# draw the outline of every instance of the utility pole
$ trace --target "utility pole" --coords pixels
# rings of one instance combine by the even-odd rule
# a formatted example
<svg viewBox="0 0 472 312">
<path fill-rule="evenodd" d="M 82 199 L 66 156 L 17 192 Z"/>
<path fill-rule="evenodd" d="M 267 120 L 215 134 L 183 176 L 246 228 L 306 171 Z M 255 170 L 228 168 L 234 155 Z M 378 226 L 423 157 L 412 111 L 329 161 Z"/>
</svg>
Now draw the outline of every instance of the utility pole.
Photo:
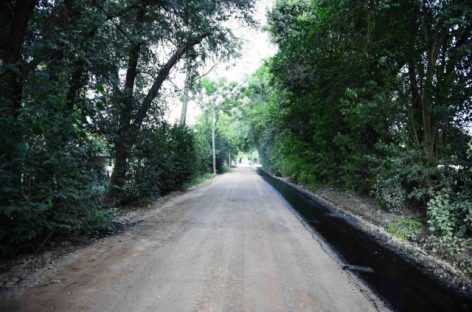
<svg viewBox="0 0 472 312">
<path fill-rule="evenodd" d="M 216 157 L 215 138 L 215 130 L 216 124 L 215 107 L 213 106 L 211 107 L 212 115 L 212 146 L 213 164 L 213 172 L 216 176 Z"/>
</svg>

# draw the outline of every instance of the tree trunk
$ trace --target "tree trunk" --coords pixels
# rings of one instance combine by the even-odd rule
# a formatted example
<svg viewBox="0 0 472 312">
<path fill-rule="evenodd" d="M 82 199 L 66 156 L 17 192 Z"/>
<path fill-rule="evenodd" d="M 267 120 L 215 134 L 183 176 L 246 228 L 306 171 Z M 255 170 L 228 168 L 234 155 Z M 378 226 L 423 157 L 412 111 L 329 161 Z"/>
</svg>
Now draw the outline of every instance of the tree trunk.
<svg viewBox="0 0 472 312">
<path fill-rule="evenodd" d="M 128 111 L 129 115 L 122 115 L 120 123 L 119 139 L 126 138 L 126 142 L 124 145 L 123 141 L 115 142 L 115 165 L 109 185 L 108 191 L 112 194 L 111 190 L 122 187 L 124 182 L 124 177 L 127 170 L 127 157 L 136 140 L 139 130 L 150 108 L 162 85 L 167 78 L 171 70 L 187 51 L 189 49 L 195 45 L 200 43 L 209 34 L 204 34 L 195 38 L 186 44 L 178 48 L 165 64 L 161 68 L 150 89 L 141 103 L 133 120 L 131 122 L 131 111 Z M 122 157 L 123 153 L 126 157 Z M 126 151 L 121 150 L 126 148 Z M 118 156 L 120 159 L 118 162 Z"/>
<path fill-rule="evenodd" d="M 436 73 L 437 63 L 441 48 L 448 37 L 448 31 L 447 27 L 442 26 L 432 33 L 434 40 L 430 41 L 430 35 L 426 30 L 424 40 L 431 43 L 431 47 L 426 52 L 426 64 L 417 66 L 413 60 L 409 60 L 408 65 L 408 71 L 410 83 L 410 89 L 413 112 L 413 124 L 416 132 L 414 136 L 416 140 L 423 148 L 426 161 L 432 164 L 435 162 L 436 151 L 436 127 L 432 112 L 433 104 L 434 80 Z"/>
<path fill-rule="evenodd" d="M 435 150 L 436 132 L 432 115 L 433 95 L 433 88 L 434 90 L 433 82 L 436 71 L 438 57 L 442 46 L 448 35 L 447 29 L 443 27 L 435 34 L 436 36 L 433 45 L 427 54 L 427 66 L 423 88 L 423 95 L 421 103 L 422 105 L 423 129 L 425 152 L 428 162 L 435 163 Z"/>
<path fill-rule="evenodd" d="M 424 139 L 422 131 L 422 108 L 420 90 L 418 83 L 417 72 L 412 61 L 408 63 L 408 72 L 410 85 L 411 99 L 412 110 L 413 112 L 411 116 L 412 120 L 411 121 L 413 128 L 414 133 L 413 134 L 414 139 L 416 144 L 420 147 Z"/>
<path fill-rule="evenodd" d="M 69 88 L 67 94 L 67 104 L 69 112 L 73 112 L 74 108 L 74 105 L 79 97 L 79 92 L 86 84 L 88 79 L 87 72 L 86 63 L 81 59 L 77 59 L 73 65 L 73 69 L 69 83 Z"/>
<path fill-rule="evenodd" d="M 14 7 L 14 11 L 8 32 L 8 36 L 5 45 L 2 49 L 4 53 L 3 66 L 5 70 L 1 73 L 0 80 L 4 82 L 4 85 L 0 86 L 0 96 L 6 105 L 0 112 L 1 115 L 14 116 L 18 114 L 21 104 L 23 78 L 21 74 L 20 61 L 21 63 L 21 50 L 28 24 L 32 16 L 37 0 L 17 0 Z"/>
<path fill-rule="evenodd" d="M 422 105 L 422 109 L 423 131 L 423 142 L 425 151 L 425 155 L 430 163 L 434 161 L 435 155 L 434 150 L 435 132 L 433 128 L 431 113 L 431 102 L 429 98 L 423 98 Z"/>
<path fill-rule="evenodd" d="M 191 86 L 191 82 L 192 77 L 191 76 L 192 72 L 191 63 L 189 59 L 187 57 L 186 66 L 186 77 L 184 86 L 184 90 L 182 108 L 180 120 L 180 124 L 185 125 L 186 123 L 186 118 L 188 107 L 189 98 L 189 94 Z"/>
<path fill-rule="evenodd" d="M 180 46 L 163 66 L 160 70 L 151 87 L 142 102 L 139 108 L 133 123 L 132 131 L 136 131 L 140 128 L 143 121 L 147 113 L 151 106 L 152 102 L 157 95 L 163 83 L 167 78 L 171 70 L 175 65 L 190 48 L 198 44 L 205 38 L 210 34 L 205 33 L 191 40 L 187 44 Z"/>
<path fill-rule="evenodd" d="M 129 149 L 124 142 L 115 142 L 115 149 L 114 147 L 115 155 L 114 154 L 115 161 L 113 171 L 109 182 L 108 189 L 107 199 L 109 200 L 116 197 L 116 196 L 121 190 L 124 185 L 127 171 L 127 164 L 128 166 L 127 160 L 129 152 Z"/>
<path fill-rule="evenodd" d="M 108 186 L 108 199 L 116 198 L 121 188 L 124 186 L 126 174 L 128 169 L 128 159 L 129 151 L 131 147 L 130 142 L 130 130 L 132 117 L 133 103 L 133 95 L 134 87 L 138 71 L 138 64 L 141 48 L 141 42 L 133 43 L 129 49 L 127 70 L 125 79 L 124 92 L 117 97 L 121 100 L 122 107 L 119 113 L 119 134 L 114 143 L 114 154 L 115 159 L 114 168 Z M 136 32 L 139 33 L 145 18 L 147 7 L 150 1 L 143 0 L 137 13 L 135 22 Z"/>
</svg>

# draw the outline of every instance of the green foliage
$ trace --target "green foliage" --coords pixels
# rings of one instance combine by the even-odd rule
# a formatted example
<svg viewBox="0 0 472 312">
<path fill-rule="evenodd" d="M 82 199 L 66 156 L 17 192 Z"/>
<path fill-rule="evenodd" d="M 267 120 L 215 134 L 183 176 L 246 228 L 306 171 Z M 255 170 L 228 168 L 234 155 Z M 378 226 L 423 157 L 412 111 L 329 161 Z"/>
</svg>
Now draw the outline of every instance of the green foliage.
<svg viewBox="0 0 472 312">
<path fill-rule="evenodd" d="M 202 113 L 195 127 L 201 152 L 203 162 L 207 164 L 208 169 L 212 170 L 213 164 L 212 137 L 212 132 L 214 129 L 215 141 L 216 171 L 221 173 L 225 172 L 229 164 L 230 158 L 234 159 L 238 151 L 245 148 L 245 142 L 243 137 L 246 133 L 237 128 L 242 124 L 237 122 L 238 110 L 239 88 L 235 82 L 228 81 L 224 78 L 216 81 L 204 78 L 194 88 L 194 96 L 202 108 Z"/>
<path fill-rule="evenodd" d="M 425 211 L 428 201 L 444 188 L 448 188 L 452 197 L 461 194 L 463 204 L 469 202 L 472 195 L 464 190 L 470 179 L 469 135 L 466 122 L 471 114 L 467 84 L 472 81 L 470 70 L 460 62 L 470 62 L 470 57 L 458 51 L 470 50 L 470 8 L 460 3 L 442 3 L 437 6 L 413 1 L 372 3 L 366 4 L 354 1 L 301 1 L 278 1 L 269 15 L 268 29 L 279 49 L 276 55 L 247 81 L 246 93 L 250 100 L 245 113 L 250 124 L 252 143 L 257 146 L 265 167 L 305 184 L 329 184 L 367 194 L 372 194 L 388 209 L 399 211 L 408 206 Z M 429 53 L 437 40 L 445 40 L 439 49 L 443 59 Z M 455 223 L 464 224 L 469 215 L 462 212 Z M 455 26 L 445 29 L 447 37 L 436 31 L 446 24 Z M 436 62 L 425 64 L 423 55 L 427 55 Z M 447 68 L 450 72 L 445 75 L 434 70 Z M 436 40 L 427 40 L 420 32 L 429 36 Z M 421 31 L 407 26 L 416 24 Z M 435 80 L 437 86 L 428 86 Z M 423 109 L 428 104 L 432 109 Z"/>
<path fill-rule="evenodd" d="M 391 223 L 386 227 L 386 231 L 396 237 L 400 239 L 411 239 L 416 237 L 417 232 L 422 226 L 421 220 L 415 218 L 407 217 L 403 217 L 397 220 L 396 220 Z"/>
<path fill-rule="evenodd" d="M 127 201 L 146 196 L 150 196 L 155 197 L 166 194 L 174 190 L 182 188 L 185 183 L 189 181 L 197 175 L 201 173 L 201 169 L 198 165 L 196 144 L 193 131 L 181 125 L 170 125 L 163 122 L 151 128 L 143 130 L 131 152 L 131 158 L 129 162 L 129 168 L 126 179 L 126 183 L 123 190 L 123 200 Z"/>
<path fill-rule="evenodd" d="M 199 121 L 195 126 L 196 146 L 196 155 L 200 172 L 212 172 L 211 126 L 210 125 L 208 113 L 203 113 Z M 225 172 L 225 165 L 228 161 L 228 156 L 234 158 L 237 154 L 237 149 L 228 136 L 221 130 L 222 125 L 221 122 L 216 130 L 215 148 L 216 146 L 216 168 L 218 173 L 222 173 Z"/>
<path fill-rule="evenodd" d="M 431 191 L 426 182 L 431 180 L 431 176 L 435 170 L 422 164 L 422 156 L 420 152 L 414 149 L 410 150 L 391 144 L 389 145 L 380 143 L 375 146 L 380 152 L 378 156 L 370 157 L 371 163 L 375 176 L 372 187 L 375 195 L 388 209 L 400 211 L 409 201 L 415 203 L 416 205 L 429 196 Z"/>
<path fill-rule="evenodd" d="M 472 273 L 472 259 L 470 255 L 472 248 L 472 239 L 469 238 L 467 239 L 454 236 L 448 236 L 447 235 L 438 237 L 436 236 L 431 236 L 425 239 L 425 246 L 427 250 L 436 255 L 444 259 L 448 259 L 458 268 L 465 274 L 470 276 Z"/>
<path fill-rule="evenodd" d="M 0 196 L 2 200 L 0 207 L 0 254 L 5 255 L 33 249 L 39 242 L 45 242 L 53 237 L 72 235 L 89 235 L 102 226 L 110 216 L 98 207 L 97 201 L 104 189 L 103 173 L 94 164 L 93 160 L 96 154 L 93 141 L 87 139 L 78 114 L 68 112 L 65 97 L 65 84 L 63 78 L 56 81 L 49 79 L 47 75 L 37 75 L 29 80 L 25 87 L 27 91 L 24 99 L 25 105 L 16 119 L 6 117 L 2 118 L 0 131 L 3 143 L 0 148 L 2 160 L 0 168 Z"/>
<path fill-rule="evenodd" d="M 443 258 L 449 258 L 471 250 L 472 245 L 472 241 L 470 239 L 468 240 L 454 236 L 449 236 L 445 236 L 435 237 L 432 236 L 427 239 L 427 248 L 433 253 Z M 461 261 L 460 265 L 470 270 L 470 266 L 472 265 L 472 262 L 469 258 L 465 261 Z"/>
<path fill-rule="evenodd" d="M 466 232 L 472 230 L 470 220 L 472 201 L 468 198 L 460 198 L 460 196 L 454 196 L 455 198 L 451 200 L 450 195 L 451 191 L 443 190 L 430 199 L 427 205 L 428 222 L 431 233 L 443 236 L 452 236 L 463 237 Z"/>
<path fill-rule="evenodd" d="M 429 228 L 432 233 L 437 233 L 443 236 L 449 236 L 449 237 L 453 235 L 455 226 L 457 222 L 456 207 L 450 203 L 448 194 L 439 194 L 430 199 L 428 203 L 428 219 Z"/>
</svg>

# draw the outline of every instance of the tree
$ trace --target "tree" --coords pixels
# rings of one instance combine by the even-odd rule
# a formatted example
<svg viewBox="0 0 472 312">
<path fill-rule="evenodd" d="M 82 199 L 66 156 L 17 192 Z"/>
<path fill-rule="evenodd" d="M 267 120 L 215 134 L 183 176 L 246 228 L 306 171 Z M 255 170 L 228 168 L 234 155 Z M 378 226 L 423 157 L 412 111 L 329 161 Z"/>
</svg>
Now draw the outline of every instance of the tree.
<svg viewBox="0 0 472 312">
<path fill-rule="evenodd" d="M 430 162 L 435 162 L 440 144 L 439 137 L 447 131 L 447 123 L 452 121 L 447 115 L 457 113 L 456 109 L 466 104 L 469 108 L 464 113 L 470 116 L 470 90 L 467 86 L 472 80 L 472 76 L 469 69 L 472 49 L 470 40 L 472 35 L 472 10 L 469 4 L 462 1 L 446 1 L 438 3 L 426 2 L 419 4 L 412 4 L 406 15 L 406 21 L 411 28 L 407 34 L 408 38 L 402 47 L 404 52 L 402 56 L 406 73 L 404 78 L 409 84 L 413 122 L 415 126 L 415 141 L 424 148 L 425 155 Z M 446 112 L 452 108 L 452 112 Z"/>
<path fill-rule="evenodd" d="M 192 73 L 193 75 L 192 69 L 192 65 L 191 60 L 188 56 L 186 59 L 185 68 L 185 78 L 183 94 L 182 105 L 182 109 L 181 113 L 180 122 L 183 125 L 187 124 L 186 123 L 186 119 L 187 115 L 188 105 L 190 97 L 190 90 L 192 87 L 193 80 Z"/>
<path fill-rule="evenodd" d="M 169 73 L 183 56 L 191 50 L 198 55 L 204 55 L 213 54 L 221 57 L 225 57 L 232 53 L 234 46 L 226 44 L 231 40 L 231 32 L 222 26 L 222 22 L 237 14 L 241 14 L 246 21 L 250 22 L 249 13 L 253 6 L 251 1 L 211 1 L 207 3 L 195 1 L 178 1 L 172 4 L 164 4 L 144 1 L 135 12 L 135 23 L 131 30 L 136 38 L 129 46 L 126 78 L 123 89 L 115 87 L 115 97 L 120 103 L 116 110 L 116 119 L 114 141 L 115 167 L 110 182 L 110 191 L 119 190 L 123 185 L 127 169 L 127 161 L 129 150 L 134 144 L 136 135 L 142 126 L 153 103 Z M 164 46 L 168 52 L 173 45 L 172 51 L 162 65 L 154 69 L 156 73 L 149 89 L 145 94 L 140 94 L 141 90 L 134 90 L 138 75 L 141 71 L 139 62 L 140 58 L 149 59 L 159 58 L 152 48 L 153 45 Z M 156 25 L 165 21 L 169 21 L 162 32 L 163 25 Z M 144 77 L 140 77 L 142 82 L 146 81 Z M 200 49 L 195 48 L 200 44 Z"/>
<path fill-rule="evenodd" d="M 205 113 L 210 113 L 211 144 L 212 156 L 212 165 L 213 173 L 216 174 L 217 170 L 217 155 L 216 144 L 217 146 L 216 137 L 218 123 L 221 113 L 225 112 L 228 113 L 234 108 L 238 100 L 239 88 L 235 82 L 227 82 L 225 78 L 215 82 L 207 78 L 203 78 L 200 82 L 195 91 L 196 100 L 203 109 Z"/>
<path fill-rule="evenodd" d="M 278 53 L 266 63 L 269 70 L 267 76 L 269 95 L 266 99 L 267 105 L 254 105 L 247 113 L 265 116 L 262 123 L 255 117 L 249 117 L 258 137 L 261 155 L 274 170 L 305 183 L 328 183 L 369 194 L 373 193 L 387 201 L 394 198 L 402 204 L 425 208 L 431 194 L 440 190 L 444 174 L 453 174 L 448 170 L 439 169 L 437 165 L 460 164 L 466 173 L 471 162 L 466 149 L 471 138 L 467 129 L 471 114 L 470 63 L 471 48 L 470 7 L 463 1 L 420 2 L 404 1 L 359 2 L 354 1 L 279 1 L 269 15 L 268 29 L 279 48 Z M 267 111 L 261 115 L 258 109 Z"/>
</svg>

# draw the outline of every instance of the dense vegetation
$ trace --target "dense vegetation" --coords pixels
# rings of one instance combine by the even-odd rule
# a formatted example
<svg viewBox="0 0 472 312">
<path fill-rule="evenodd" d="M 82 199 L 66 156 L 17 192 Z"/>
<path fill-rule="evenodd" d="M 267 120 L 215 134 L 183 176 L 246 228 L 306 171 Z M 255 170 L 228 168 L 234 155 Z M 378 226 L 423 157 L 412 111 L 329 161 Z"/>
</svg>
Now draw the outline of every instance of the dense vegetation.
<svg viewBox="0 0 472 312">
<path fill-rule="evenodd" d="M 211 62 L 225 61 L 237 52 L 238 44 L 224 24 L 233 17 L 252 25 L 253 1 L 247 0 L 160 0 L 97 1 L 93 0 L 8 0 L 0 4 L 0 254 L 10 255 L 44 244 L 58 236 L 88 235 L 105 225 L 110 216 L 104 207 L 167 193 L 180 188 L 191 179 L 205 172 L 223 171 L 238 152 L 256 149 L 265 168 L 309 187 L 327 185 L 375 198 L 379 207 L 404 216 L 388 228 L 395 233 L 427 224 L 426 247 L 444 256 L 463 255 L 455 264 L 471 273 L 472 199 L 472 6 L 465 0 L 430 1 L 278 0 L 268 15 L 267 29 L 279 51 L 241 85 L 224 79 L 213 81 L 197 73 Z M 169 76 L 174 69 L 186 74 L 181 123 L 173 126 L 163 119 L 163 110 Z M 185 126 L 186 108 L 189 100 L 201 106 L 202 113 L 193 129 Z M 110 178 L 102 165 L 105 158 L 114 167 Z M 421 214 L 421 220 L 411 220 L 407 211 Z"/>
<path fill-rule="evenodd" d="M 233 17 L 251 25 L 252 0 L 191 1 L 185 0 L 160 1 L 150 0 L 97 1 L 93 0 L 7 0 L 0 5 L 0 255 L 9 255 L 43 245 L 53 238 L 91 234 L 106 223 L 109 215 L 102 207 L 106 204 L 121 203 L 144 196 L 163 194 L 180 187 L 191 178 L 211 168 L 211 151 L 204 136 L 207 126 L 195 131 L 181 125 L 169 125 L 163 119 L 163 108 L 165 83 L 173 69 L 183 69 L 180 60 L 184 57 L 197 70 L 208 62 L 227 59 L 237 50 L 238 44 L 224 23 Z M 103 168 L 102 159 L 108 155 L 115 167 L 109 180 Z"/>
<path fill-rule="evenodd" d="M 469 1 L 380 1 L 280 0 L 269 14 L 269 24 L 267 28 L 278 48 L 277 54 L 249 79 L 245 91 L 250 101 L 246 108 L 245 117 L 249 124 L 253 144 L 257 146 L 264 166 L 274 172 L 288 177 L 306 186 L 329 185 L 374 197 L 383 208 L 400 213 L 409 209 L 419 211 L 427 221 L 431 237 L 432 250 L 445 250 L 453 254 L 470 251 L 470 239 L 472 232 L 472 145 L 471 128 L 472 106 L 472 8 Z M 459 265 L 472 269 L 468 254 Z"/>
</svg>

